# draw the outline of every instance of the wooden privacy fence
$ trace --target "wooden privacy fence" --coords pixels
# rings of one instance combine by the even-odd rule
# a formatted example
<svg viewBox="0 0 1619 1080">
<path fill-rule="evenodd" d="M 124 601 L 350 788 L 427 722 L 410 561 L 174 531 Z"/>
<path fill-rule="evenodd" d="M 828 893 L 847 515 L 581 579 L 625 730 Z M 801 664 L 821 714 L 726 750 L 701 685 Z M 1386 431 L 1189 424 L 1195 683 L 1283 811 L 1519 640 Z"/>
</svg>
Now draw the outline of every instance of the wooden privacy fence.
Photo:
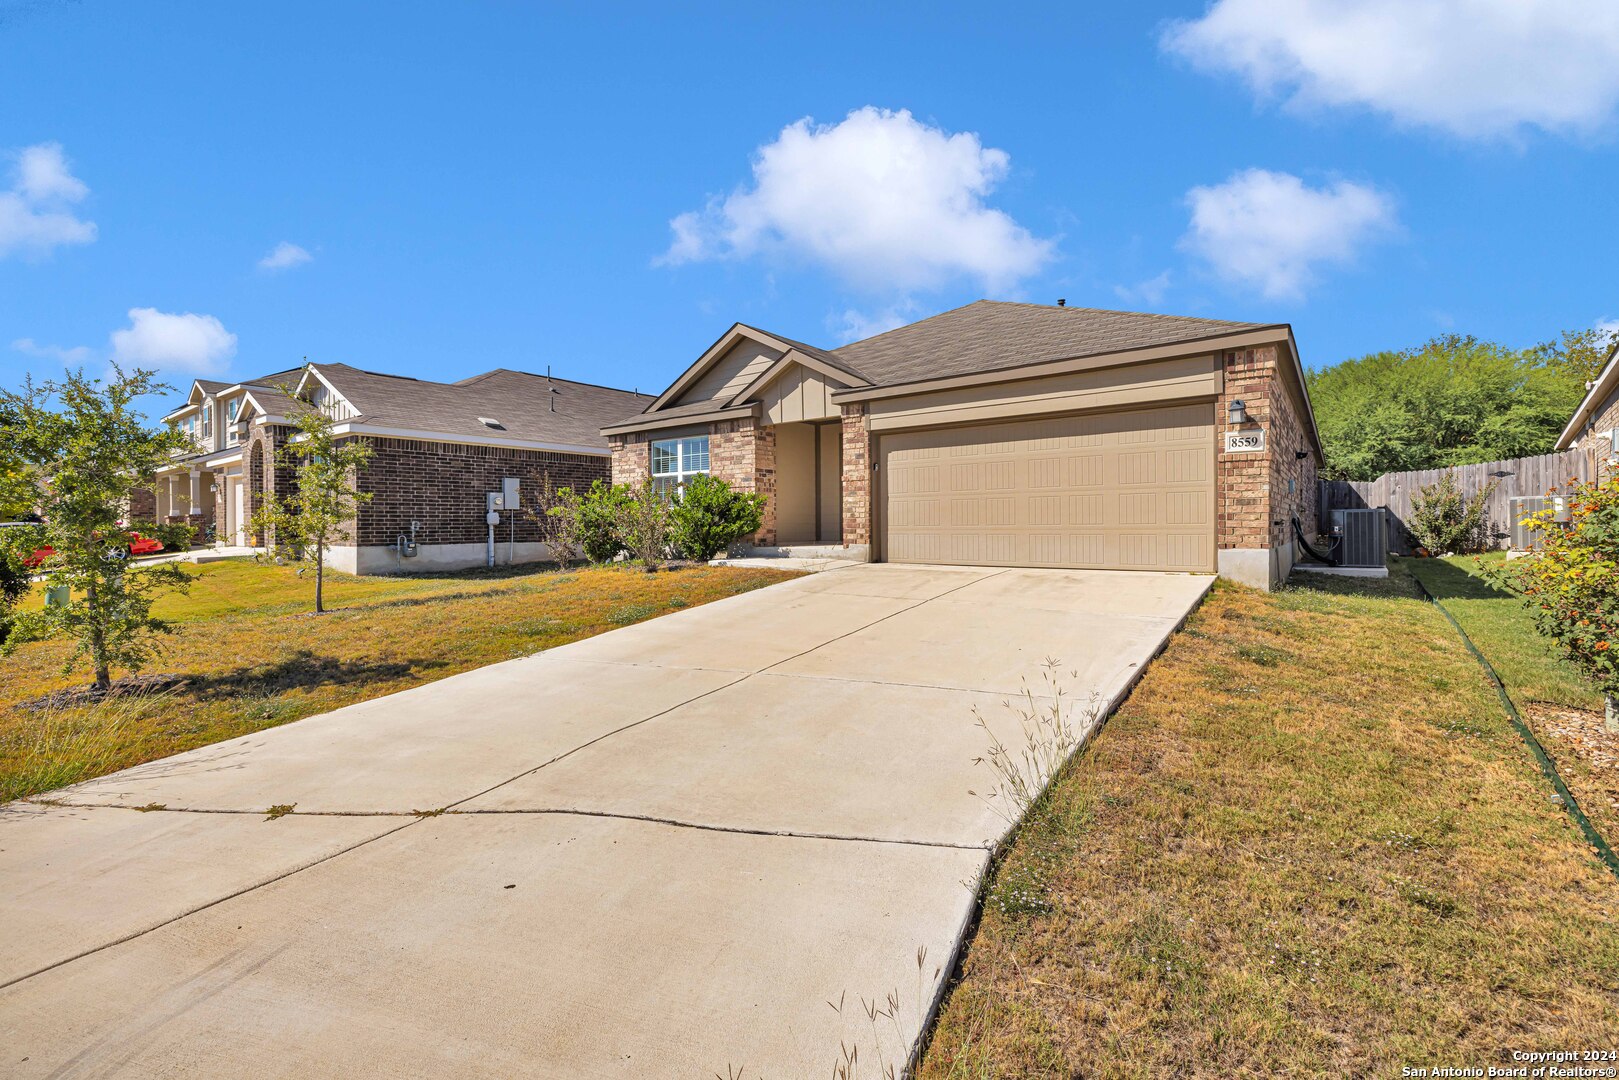
<svg viewBox="0 0 1619 1080">
<path fill-rule="evenodd" d="M 1330 525 L 1329 511 L 1336 509 L 1360 509 L 1386 507 L 1395 527 L 1389 529 L 1390 549 L 1403 554 L 1411 553 L 1412 537 L 1406 523 L 1412 511 L 1412 498 L 1425 486 L 1437 483 L 1447 473 L 1453 477 L 1458 489 L 1470 497 L 1485 489 L 1493 480 L 1497 483 L 1487 502 L 1489 533 L 1496 548 L 1507 548 L 1512 525 L 1509 500 L 1516 497 L 1544 495 L 1550 487 L 1566 485 L 1571 478 L 1586 478 L 1591 468 L 1591 456 L 1580 450 L 1447 468 L 1385 474 L 1372 482 L 1320 481 L 1320 528 L 1324 533 Z"/>
</svg>

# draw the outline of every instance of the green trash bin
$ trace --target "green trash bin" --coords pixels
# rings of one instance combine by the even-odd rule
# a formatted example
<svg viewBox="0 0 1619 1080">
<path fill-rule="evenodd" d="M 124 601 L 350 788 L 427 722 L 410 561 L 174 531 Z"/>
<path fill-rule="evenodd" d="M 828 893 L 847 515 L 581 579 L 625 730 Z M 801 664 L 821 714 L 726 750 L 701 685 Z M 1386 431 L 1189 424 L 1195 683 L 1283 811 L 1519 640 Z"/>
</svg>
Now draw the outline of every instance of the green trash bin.
<svg viewBox="0 0 1619 1080">
<path fill-rule="evenodd" d="M 45 605 L 49 608 L 67 607 L 70 599 L 70 589 L 68 585 L 49 586 L 45 591 Z"/>
</svg>

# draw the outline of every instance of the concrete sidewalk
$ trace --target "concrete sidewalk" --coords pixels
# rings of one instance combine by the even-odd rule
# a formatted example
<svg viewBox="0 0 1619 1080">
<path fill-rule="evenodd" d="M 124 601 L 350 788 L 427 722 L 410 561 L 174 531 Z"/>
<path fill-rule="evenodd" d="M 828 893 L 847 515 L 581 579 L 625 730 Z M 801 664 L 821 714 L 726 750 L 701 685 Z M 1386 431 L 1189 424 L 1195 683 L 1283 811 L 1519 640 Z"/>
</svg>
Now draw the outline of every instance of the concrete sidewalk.
<svg viewBox="0 0 1619 1080">
<path fill-rule="evenodd" d="M 829 1073 L 845 1042 L 877 1065 L 859 998 L 900 994 L 899 1030 L 883 1031 L 888 1057 L 900 1065 L 972 913 L 973 886 L 1005 824 L 974 795 L 994 779 L 972 761 L 988 746 L 974 709 L 1008 745 L 1022 745 L 1016 713 L 1000 706 L 1050 656 L 1062 661 L 1072 699 L 1115 701 L 1211 584 L 1210 577 L 860 564 L 817 574 L 147 765 L 0 810 L 0 1074 L 23 1076 L 723 1076 L 731 1067 L 771 1078 Z M 266 808 L 287 803 L 295 813 L 266 821 Z"/>
</svg>

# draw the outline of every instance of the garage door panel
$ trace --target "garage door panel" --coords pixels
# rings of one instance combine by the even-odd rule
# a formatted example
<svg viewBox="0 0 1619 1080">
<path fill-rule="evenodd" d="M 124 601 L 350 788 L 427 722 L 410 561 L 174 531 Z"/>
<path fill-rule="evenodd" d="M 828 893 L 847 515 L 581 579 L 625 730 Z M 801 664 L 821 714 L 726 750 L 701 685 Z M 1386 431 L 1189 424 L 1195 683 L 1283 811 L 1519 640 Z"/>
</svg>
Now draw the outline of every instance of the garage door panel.
<svg viewBox="0 0 1619 1080">
<path fill-rule="evenodd" d="M 894 561 L 1098 568 L 1212 571 L 1214 560 L 1214 430 L 1212 405 L 1205 404 L 887 435 L 881 441 L 884 497 L 885 557 Z"/>
</svg>

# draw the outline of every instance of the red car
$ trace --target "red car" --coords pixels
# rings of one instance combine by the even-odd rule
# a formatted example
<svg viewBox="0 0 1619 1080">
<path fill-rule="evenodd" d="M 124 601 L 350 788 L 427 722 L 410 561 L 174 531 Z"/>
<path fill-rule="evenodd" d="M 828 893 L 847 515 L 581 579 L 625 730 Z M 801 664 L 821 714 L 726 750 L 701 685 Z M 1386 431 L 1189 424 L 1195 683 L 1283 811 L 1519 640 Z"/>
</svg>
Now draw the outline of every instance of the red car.
<svg viewBox="0 0 1619 1080">
<path fill-rule="evenodd" d="M 142 537 L 140 533 L 131 531 L 128 535 L 129 541 L 126 551 L 131 556 L 141 556 L 159 553 L 165 549 L 163 543 L 159 539 Z M 35 550 L 30 556 L 23 560 L 24 567 L 28 569 L 37 569 L 47 559 L 56 554 L 56 550 L 48 545 Z"/>
<path fill-rule="evenodd" d="M 130 556 L 139 556 L 159 553 L 164 550 L 164 545 L 160 540 L 153 538 L 143 538 L 138 532 L 129 532 L 131 542 L 128 549 Z"/>
</svg>

